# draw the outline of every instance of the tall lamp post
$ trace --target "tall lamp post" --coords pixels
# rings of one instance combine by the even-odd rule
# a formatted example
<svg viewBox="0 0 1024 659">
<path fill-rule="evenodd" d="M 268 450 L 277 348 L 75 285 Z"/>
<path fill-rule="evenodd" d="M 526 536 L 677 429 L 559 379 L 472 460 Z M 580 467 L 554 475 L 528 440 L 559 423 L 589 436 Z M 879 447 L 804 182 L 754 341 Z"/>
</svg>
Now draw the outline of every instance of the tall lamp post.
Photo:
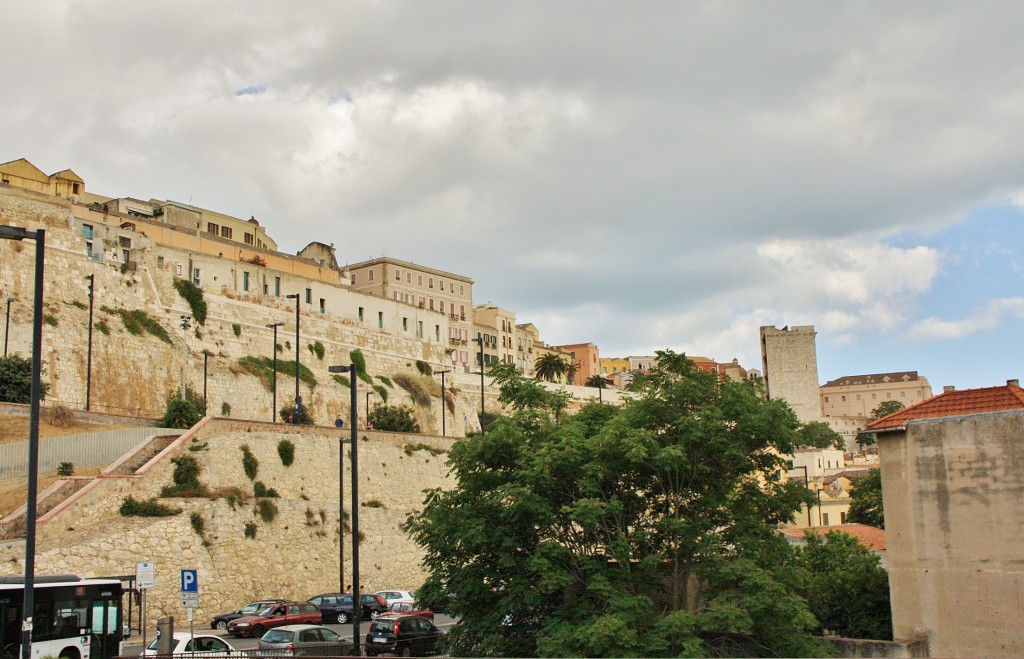
<svg viewBox="0 0 1024 659">
<path fill-rule="evenodd" d="M 351 501 L 351 520 L 353 579 L 352 578 L 353 594 L 352 634 L 355 656 L 361 655 L 359 630 L 361 601 L 359 590 L 359 515 L 358 492 L 358 447 L 357 426 L 358 422 L 357 391 L 357 364 L 329 366 L 328 371 L 332 373 L 348 372 L 350 376 L 350 426 L 352 490 Z M 343 455 L 343 443 L 339 443 L 339 526 L 343 532 L 342 495 Z M 340 591 L 344 593 L 343 550 L 339 548 L 339 571 Z M 339 539 L 339 547 L 343 546 Z"/>
<path fill-rule="evenodd" d="M 440 373 L 441 377 L 441 405 L 442 427 L 442 437 L 446 436 L 446 423 L 445 402 L 446 404 L 445 395 L 445 374 L 450 373 L 452 370 L 441 370 L 434 373 Z"/>
<path fill-rule="evenodd" d="M 299 389 L 300 363 L 300 352 L 299 348 L 300 334 L 300 294 L 286 294 L 286 298 L 295 300 L 296 307 L 295 314 L 296 312 L 295 345 L 295 395 L 294 399 L 295 407 L 294 423 L 298 423 L 301 400 Z"/>
<path fill-rule="evenodd" d="M 806 465 L 791 467 L 789 471 L 794 471 L 799 469 L 803 470 L 804 476 L 804 483 L 806 489 L 810 490 L 809 485 L 808 470 Z M 808 503 L 807 508 L 807 519 L 809 528 L 813 526 L 811 515 L 810 505 Z"/>
<path fill-rule="evenodd" d="M 94 295 L 95 275 L 90 273 L 86 278 L 89 282 L 89 309 L 88 332 L 87 373 L 87 379 L 86 402 L 85 409 L 89 412 L 91 403 L 91 374 L 92 354 L 93 332 Z"/>
<path fill-rule="evenodd" d="M 481 433 L 485 433 L 485 406 L 484 383 L 484 362 L 483 339 L 482 334 L 478 333 L 478 337 L 472 340 L 479 344 L 479 359 L 481 382 L 480 380 L 481 394 L 481 409 L 480 413 L 481 423 Z"/>
<path fill-rule="evenodd" d="M 181 400 L 186 400 L 186 365 L 188 348 L 187 339 L 187 332 L 191 325 L 191 317 L 188 315 L 181 315 L 180 318 L 181 319 L 180 326 L 183 331 L 182 364 L 182 379 Z"/>
<path fill-rule="evenodd" d="M 11 304 L 15 298 L 8 296 L 6 300 L 6 314 L 5 327 L 4 350 L 4 356 L 7 357 L 8 347 L 9 324 L 10 318 L 10 312 Z"/>
<path fill-rule="evenodd" d="M 24 592 L 22 607 L 21 645 L 22 659 L 31 659 L 31 645 L 34 604 L 36 530 L 37 503 L 39 428 L 41 389 L 41 354 L 45 241 L 45 230 L 29 231 L 22 227 L 0 225 L 0 238 L 19 241 L 26 239 L 34 239 L 36 244 L 33 320 L 31 388 L 27 496 L 26 511 L 25 562 Z"/>
<path fill-rule="evenodd" d="M 272 387 L 273 391 L 272 396 L 272 422 L 277 422 L 277 403 L 276 405 L 277 391 L 276 383 L 277 377 L 277 329 L 285 324 L 284 321 L 265 325 L 273 330 L 273 366 Z"/>
</svg>

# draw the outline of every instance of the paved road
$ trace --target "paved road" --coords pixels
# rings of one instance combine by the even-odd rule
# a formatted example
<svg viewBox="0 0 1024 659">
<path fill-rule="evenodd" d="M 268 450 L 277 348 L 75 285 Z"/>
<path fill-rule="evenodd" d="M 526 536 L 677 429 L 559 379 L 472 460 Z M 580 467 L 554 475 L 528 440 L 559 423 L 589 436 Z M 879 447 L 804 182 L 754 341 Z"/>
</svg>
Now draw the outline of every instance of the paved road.
<svg viewBox="0 0 1024 659">
<path fill-rule="evenodd" d="M 223 637 L 235 647 L 240 650 L 255 649 L 258 639 L 244 638 L 232 638 L 226 631 L 210 630 L 207 622 L 203 620 L 203 624 L 196 624 L 194 628 L 194 634 L 210 634 Z M 142 640 L 141 635 L 136 635 L 126 641 L 124 649 L 125 656 L 140 656 Z M 325 625 L 347 640 L 352 640 L 352 623 L 340 624 L 331 624 Z M 448 630 L 456 621 L 444 614 L 436 614 L 434 623 L 437 627 Z M 189 632 L 189 624 L 183 617 L 181 620 L 175 619 L 175 632 Z M 360 641 L 364 638 L 367 631 L 369 621 L 362 621 L 360 625 Z M 147 643 L 151 642 L 155 635 L 155 629 L 147 632 Z"/>
</svg>

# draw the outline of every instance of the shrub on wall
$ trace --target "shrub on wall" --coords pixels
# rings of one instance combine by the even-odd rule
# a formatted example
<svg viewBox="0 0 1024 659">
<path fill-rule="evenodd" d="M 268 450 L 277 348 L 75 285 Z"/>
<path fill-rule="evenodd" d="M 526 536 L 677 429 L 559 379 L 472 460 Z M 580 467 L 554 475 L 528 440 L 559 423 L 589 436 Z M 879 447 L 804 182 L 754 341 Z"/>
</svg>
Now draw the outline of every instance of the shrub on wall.
<svg viewBox="0 0 1024 659">
<path fill-rule="evenodd" d="M 246 356 L 238 360 L 237 364 L 244 371 L 259 378 L 269 392 L 273 385 L 274 361 L 268 357 L 260 357 Z M 316 377 L 308 367 L 300 363 L 299 374 L 300 380 L 312 390 L 316 387 L 317 383 Z M 293 377 L 295 370 L 295 361 L 277 359 L 277 373 Z"/>
<path fill-rule="evenodd" d="M 161 427 L 170 428 L 186 429 L 196 424 L 203 417 L 193 402 L 187 399 L 183 400 L 179 397 L 172 397 L 167 403 L 164 415 L 161 420 Z"/>
<path fill-rule="evenodd" d="M 7 402 L 27 404 L 31 403 L 32 367 L 32 360 L 13 353 L 0 358 L 0 401 Z M 49 383 L 41 382 L 40 399 L 44 399 L 50 388 Z"/>
<path fill-rule="evenodd" d="M 119 509 L 119 513 L 124 516 L 160 517 L 177 515 L 183 511 L 180 508 L 172 507 L 159 503 L 153 498 L 146 500 L 136 500 L 130 495 L 124 499 Z"/>
<path fill-rule="evenodd" d="M 69 477 L 74 475 L 75 468 L 73 463 L 64 461 L 59 464 L 57 470 L 57 475 L 61 477 Z"/>
<path fill-rule="evenodd" d="M 286 439 L 282 439 L 277 446 L 277 450 L 282 462 L 283 466 L 291 466 L 294 461 L 295 446 L 294 443 Z"/>
<path fill-rule="evenodd" d="M 246 522 L 244 529 L 244 536 L 248 539 L 255 539 L 257 532 L 257 526 L 255 522 Z"/>
<path fill-rule="evenodd" d="M 199 325 L 204 325 L 207 314 L 207 305 L 204 299 L 202 289 L 186 279 L 176 278 L 174 281 L 174 286 L 179 293 L 188 303 L 192 311 L 192 316 Z"/>
<path fill-rule="evenodd" d="M 247 444 L 243 444 L 239 447 L 243 454 L 242 463 L 245 474 L 251 480 L 255 480 L 258 473 L 259 465 L 259 461 L 252 453 L 250 448 Z"/>
<path fill-rule="evenodd" d="M 382 402 L 386 404 L 388 400 L 388 390 L 384 386 L 380 385 L 373 385 L 372 387 L 373 389 L 381 399 Z"/>
<path fill-rule="evenodd" d="M 43 416 L 46 423 L 52 426 L 63 428 L 69 428 L 73 426 L 76 420 L 74 412 L 66 406 L 58 403 L 45 409 Z"/>
<path fill-rule="evenodd" d="M 256 506 L 257 513 L 265 523 L 271 523 L 276 518 L 278 511 L 276 504 L 270 499 L 264 498 L 258 500 Z"/>
<path fill-rule="evenodd" d="M 316 341 L 312 344 L 309 344 L 308 348 L 318 359 L 322 361 L 324 357 L 325 353 L 325 348 L 321 341 Z"/>
<path fill-rule="evenodd" d="M 174 456 L 170 461 L 175 465 L 172 477 L 174 484 L 163 488 L 162 495 L 169 497 L 190 497 L 207 496 L 206 486 L 199 479 L 201 467 L 197 459 L 191 455 Z"/>
<path fill-rule="evenodd" d="M 267 488 L 262 481 L 256 481 L 254 484 L 254 496 L 257 498 L 279 498 L 278 492 L 273 488 Z"/>
<path fill-rule="evenodd" d="M 417 404 L 423 406 L 428 406 L 432 403 L 432 398 L 440 395 L 440 383 L 429 377 L 420 375 L 416 376 L 403 373 L 394 376 L 394 382 L 400 387 L 406 390 Z"/>
<path fill-rule="evenodd" d="M 420 428 L 414 417 L 411 409 L 405 406 L 399 406 L 379 405 L 371 410 L 367 419 L 374 429 L 395 432 L 420 432 Z"/>
<path fill-rule="evenodd" d="M 234 334 L 236 337 L 240 337 L 241 333 L 241 325 L 237 323 L 233 323 L 232 326 L 232 330 Z"/>
<path fill-rule="evenodd" d="M 292 423 L 300 425 L 313 425 L 314 421 L 304 403 L 300 403 L 297 412 L 294 404 L 287 405 L 279 411 L 282 421 L 288 423 Z"/>
</svg>

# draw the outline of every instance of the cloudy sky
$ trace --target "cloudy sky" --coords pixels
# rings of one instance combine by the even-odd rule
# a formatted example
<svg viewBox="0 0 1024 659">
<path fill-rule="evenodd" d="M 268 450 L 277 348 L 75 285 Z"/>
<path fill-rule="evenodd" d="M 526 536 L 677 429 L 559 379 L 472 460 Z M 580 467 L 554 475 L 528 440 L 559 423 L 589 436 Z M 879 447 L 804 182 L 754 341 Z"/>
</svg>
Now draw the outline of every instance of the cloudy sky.
<svg viewBox="0 0 1024 659">
<path fill-rule="evenodd" d="M 918 370 L 935 388 L 993 386 L 1024 375 L 1024 12 L 1016 2 L 550 2 L 234 1 L 44 0 L 4 4 L 0 33 L 7 54 L 0 107 L 0 162 L 25 157 L 48 173 L 71 167 L 99 194 L 176 200 L 263 222 L 284 251 L 294 252 L 311 240 L 335 243 L 341 263 L 388 255 L 474 278 L 476 300 L 514 310 L 518 322 L 535 322 L 549 344 L 595 341 L 604 356 L 647 354 L 664 347 L 759 368 L 758 326 L 815 325 L 820 380 L 881 371 Z"/>
</svg>

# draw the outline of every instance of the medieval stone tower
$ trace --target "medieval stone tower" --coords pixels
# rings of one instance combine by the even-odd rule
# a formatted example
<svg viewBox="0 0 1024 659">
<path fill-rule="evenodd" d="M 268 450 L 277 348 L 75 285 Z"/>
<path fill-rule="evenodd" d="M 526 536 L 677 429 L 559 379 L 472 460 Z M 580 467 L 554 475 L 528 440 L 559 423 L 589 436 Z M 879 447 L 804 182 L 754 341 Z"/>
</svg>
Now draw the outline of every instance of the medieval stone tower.
<svg viewBox="0 0 1024 659">
<path fill-rule="evenodd" d="M 760 333 L 762 363 L 767 394 L 770 399 L 784 399 L 794 411 L 802 423 L 821 420 L 821 414 L 814 327 L 809 325 L 778 328 L 771 326 L 761 326 Z"/>
</svg>

